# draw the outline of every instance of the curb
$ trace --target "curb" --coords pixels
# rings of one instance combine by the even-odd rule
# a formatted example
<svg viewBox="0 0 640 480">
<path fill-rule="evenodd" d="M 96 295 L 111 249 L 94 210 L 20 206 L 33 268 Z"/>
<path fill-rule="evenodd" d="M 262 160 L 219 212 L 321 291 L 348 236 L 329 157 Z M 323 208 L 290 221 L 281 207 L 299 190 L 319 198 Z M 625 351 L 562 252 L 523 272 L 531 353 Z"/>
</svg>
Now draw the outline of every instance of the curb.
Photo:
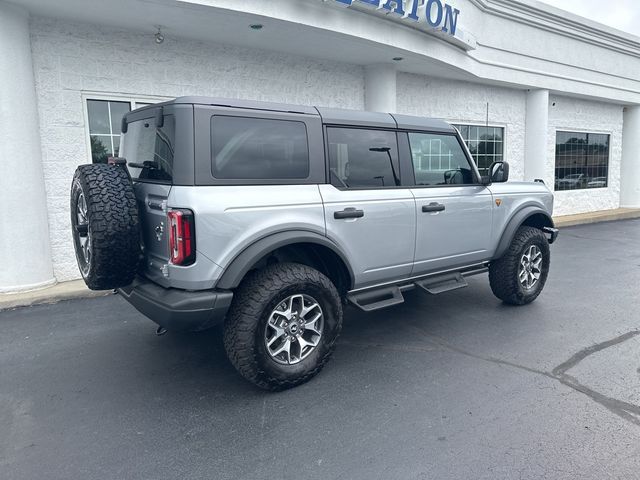
<svg viewBox="0 0 640 480">
<path fill-rule="evenodd" d="M 569 215 L 554 217 L 553 219 L 556 227 L 560 228 L 578 225 L 589 224 L 612 221 L 621 220 L 640 218 L 640 209 L 630 208 L 618 208 L 618 209 L 593 212 L 582 214 Z"/>
<path fill-rule="evenodd" d="M 74 280 L 60 283 L 41 289 L 24 292 L 0 294 L 0 311 L 42 304 L 51 304 L 66 300 L 106 296 L 112 294 L 113 290 L 93 291 L 87 288 L 83 280 Z"/>
</svg>

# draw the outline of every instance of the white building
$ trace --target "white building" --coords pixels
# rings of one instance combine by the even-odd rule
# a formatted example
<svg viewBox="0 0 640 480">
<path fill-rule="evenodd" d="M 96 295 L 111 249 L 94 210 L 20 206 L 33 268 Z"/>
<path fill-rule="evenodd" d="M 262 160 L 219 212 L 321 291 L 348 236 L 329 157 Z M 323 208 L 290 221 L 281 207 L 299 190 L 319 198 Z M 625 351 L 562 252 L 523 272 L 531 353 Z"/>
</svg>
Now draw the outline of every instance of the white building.
<svg viewBox="0 0 640 480">
<path fill-rule="evenodd" d="M 640 38 L 531 0 L 25 0 L 0 1 L 0 199 L 4 208 L 0 223 L 0 292 L 33 288 L 78 277 L 69 224 L 69 188 L 76 166 L 118 151 L 120 116 L 138 105 L 184 95 L 203 95 L 394 112 L 442 118 L 458 125 L 481 167 L 494 159 L 509 160 L 513 179 L 541 179 L 557 190 L 555 215 L 640 206 Z M 597 12 L 585 11 L 584 16 L 597 17 Z"/>
</svg>

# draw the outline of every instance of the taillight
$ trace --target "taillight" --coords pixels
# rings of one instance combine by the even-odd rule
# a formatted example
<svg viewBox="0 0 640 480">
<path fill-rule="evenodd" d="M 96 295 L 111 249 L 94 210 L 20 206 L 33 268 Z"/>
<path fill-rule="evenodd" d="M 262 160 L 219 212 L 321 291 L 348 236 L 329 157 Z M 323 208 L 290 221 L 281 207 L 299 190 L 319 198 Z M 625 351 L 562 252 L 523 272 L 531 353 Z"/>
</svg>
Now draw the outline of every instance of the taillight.
<svg viewBox="0 0 640 480">
<path fill-rule="evenodd" d="M 175 265 L 189 265 L 195 262 L 195 229 L 193 213 L 189 210 L 170 210 L 167 215 L 169 228 L 169 236 L 170 262 Z"/>
</svg>

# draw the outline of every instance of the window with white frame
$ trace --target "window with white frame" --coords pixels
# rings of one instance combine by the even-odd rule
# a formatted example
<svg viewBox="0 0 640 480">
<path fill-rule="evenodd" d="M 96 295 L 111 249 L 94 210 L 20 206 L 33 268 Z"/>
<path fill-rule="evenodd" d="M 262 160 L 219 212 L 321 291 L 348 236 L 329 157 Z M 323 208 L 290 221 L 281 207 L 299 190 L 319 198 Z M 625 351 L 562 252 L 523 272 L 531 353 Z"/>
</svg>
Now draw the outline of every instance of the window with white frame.
<svg viewBox="0 0 640 480">
<path fill-rule="evenodd" d="M 109 156 L 118 156 L 120 148 L 121 121 L 125 114 L 134 109 L 151 104 L 148 102 L 138 102 L 134 100 L 126 99 L 109 99 L 87 98 L 87 111 L 92 162 L 95 163 L 106 163 Z"/>
<path fill-rule="evenodd" d="M 470 125 L 456 124 L 455 126 L 460 132 L 462 138 L 468 147 L 477 165 L 481 175 L 487 175 L 490 165 L 494 162 L 504 160 L 504 127 Z"/>
</svg>

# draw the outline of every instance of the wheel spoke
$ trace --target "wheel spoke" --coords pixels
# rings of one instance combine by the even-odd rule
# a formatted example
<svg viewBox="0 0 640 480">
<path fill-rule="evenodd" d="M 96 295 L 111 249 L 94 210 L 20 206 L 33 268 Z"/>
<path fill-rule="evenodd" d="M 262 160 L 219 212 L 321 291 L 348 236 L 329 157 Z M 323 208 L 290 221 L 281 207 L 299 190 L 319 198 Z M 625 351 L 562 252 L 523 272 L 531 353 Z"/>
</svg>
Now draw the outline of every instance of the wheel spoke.
<svg viewBox="0 0 640 480">
<path fill-rule="evenodd" d="M 290 364 L 291 362 L 291 354 L 290 350 L 291 346 L 291 341 L 288 339 L 286 339 L 279 348 L 271 354 L 275 357 L 283 353 L 286 355 L 286 362 Z"/>
<path fill-rule="evenodd" d="M 285 330 L 277 326 L 273 325 L 270 326 L 275 330 L 275 331 L 274 335 L 267 341 L 267 346 L 270 348 L 276 340 L 282 338 L 285 333 Z"/>
<path fill-rule="evenodd" d="M 314 318 L 309 321 L 305 323 L 305 330 L 314 332 L 315 334 L 320 335 L 320 333 L 317 328 L 317 324 L 318 320 L 322 317 L 322 313 L 320 311 Z"/>
<path fill-rule="evenodd" d="M 316 346 L 309 342 L 301 336 L 297 337 L 296 341 L 298 344 L 300 352 L 299 357 L 300 358 L 302 358 L 304 348 L 308 346 L 312 346 L 310 347 Z"/>
<path fill-rule="evenodd" d="M 303 303 L 303 307 L 300 313 L 300 317 L 305 318 L 307 314 L 317 308 L 319 308 L 319 304 L 314 302 L 310 305 L 306 306 L 305 307 Z"/>
</svg>

